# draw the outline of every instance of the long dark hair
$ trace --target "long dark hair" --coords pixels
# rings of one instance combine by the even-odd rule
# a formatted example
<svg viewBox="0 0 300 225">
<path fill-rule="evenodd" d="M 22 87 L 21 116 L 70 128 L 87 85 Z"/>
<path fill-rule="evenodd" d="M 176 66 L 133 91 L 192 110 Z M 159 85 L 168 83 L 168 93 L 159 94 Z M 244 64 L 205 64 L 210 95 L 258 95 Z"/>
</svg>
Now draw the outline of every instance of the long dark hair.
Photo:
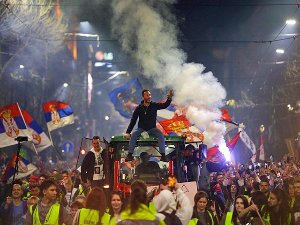
<svg viewBox="0 0 300 225">
<path fill-rule="evenodd" d="M 237 199 L 242 199 L 244 205 L 244 209 L 248 207 L 249 205 L 248 200 L 245 196 L 241 195 L 237 196 L 234 202 L 234 209 L 232 219 L 233 224 L 237 224 L 238 214 L 237 210 L 236 209 L 236 203 Z"/>
<path fill-rule="evenodd" d="M 111 204 L 111 201 L 114 195 L 118 195 L 120 197 L 122 204 L 120 211 L 120 213 L 124 210 L 125 206 L 124 202 L 124 198 L 121 192 L 117 191 L 113 191 L 110 193 L 109 202 L 109 213 L 111 216 L 112 217 L 116 216 L 114 215 L 114 211 Z"/>
<path fill-rule="evenodd" d="M 134 214 L 138 209 L 140 206 L 140 204 L 144 204 L 147 205 L 148 203 L 148 201 L 145 189 L 139 186 L 137 186 L 132 189 L 132 190 L 129 202 L 129 207 L 131 211 L 130 215 L 131 214 Z"/>
<path fill-rule="evenodd" d="M 85 208 L 89 209 L 93 209 L 99 211 L 99 221 L 101 221 L 102 216 L 103 216 L 106 209 L 106 198 L 104 193 L 102 189 L 98 187 L 94 187 L 89 193 L 87 196 L 86 206 Z"/>
<path fill-rule="evenodd" d="M 281 224 L 288 224 L 289 217 L 291 213 L 291 210 L 289 206 L 288 197 L 285 192 L 281 189 L 279 188 L 275 188 L 271 193 L 275 195 L 278 201 L 282 200 L 281 201 L 278 212 L 276 212 L 270 208 L 270 219 L 273 221 L 277 221 L 281 220 L 280 223 Z"/>
<path fill-rule="evenodd" d="M 203 191 L 199 191 L 195 194 L 194 198 L 194 202 L 193 213 L 192 218 L 198 218 L 197 204 L 198 202 L 201 198 L 205 198 L 207 199 L 207 203 L 209 202 L 209 197 L 207 193 Z M 209 204 L 207 204 L 205 211 L 204 216 L 205 216 L 205 220 L 206 222 L 211 221 L 210 223 L 208 224 L 212 224 L 211 218 L 209 215 L 209 209 L 207 207 Z M 210 212 L 212 216 L 214 215 Z"/>
</svg>

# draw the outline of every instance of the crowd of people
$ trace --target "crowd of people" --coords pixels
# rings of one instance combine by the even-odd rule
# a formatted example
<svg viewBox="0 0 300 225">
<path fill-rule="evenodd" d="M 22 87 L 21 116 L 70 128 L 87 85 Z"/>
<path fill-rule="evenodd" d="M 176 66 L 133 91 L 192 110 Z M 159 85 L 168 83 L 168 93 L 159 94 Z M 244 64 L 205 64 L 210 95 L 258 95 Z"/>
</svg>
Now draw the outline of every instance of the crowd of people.
<svg viewBox="0 0 300 225">
<path fill-rule="evenodd" d="M 26 225 L 33 224 L 60 224 L 73 225 L 81 224 L 164 224 L 209 225 L 228 224 L 300 224 L 300 185 L 299 164 L 290 156 L 285 156 L 282 160 L 274 162 L 272 158 L 270 162 L 241 164 L 234 166 L 215 165 L 210 162 L 198 163 L 197 149 L 192 148 L 188 145 L 184 153 L 185 164 L 182 169 L 187 173 L 187 181 L 197 181 L 197 192 L 194 196 L 194 203 L 186 195 L 177 185 L 171 186 L 167 180 L 162 179 L 156 190 L 147 193 L 147 186 L 144 181 L 137 179 L 131 183 L 131 196 L 124 196 L 123 192 L 105 190 L 98 185 L 92 186 L 90 181 L 73 180 L 74 174 L 69 172 L 53 170 L 51 174 L 34 175 L 20 180 L 16 180 L 11 184 L 0 183 L 1 198 L 0 215 L 0 224 Z M 198 176 L 198 180 L 192 177 L 195 172 L 189 173 L 195 165 L 201 165 L 200 172 L 204 177 Z M 203 173 L 204 165 L 207 171 Z M 219 170 L 214 172 L 210 170 Z"/>
</svg>

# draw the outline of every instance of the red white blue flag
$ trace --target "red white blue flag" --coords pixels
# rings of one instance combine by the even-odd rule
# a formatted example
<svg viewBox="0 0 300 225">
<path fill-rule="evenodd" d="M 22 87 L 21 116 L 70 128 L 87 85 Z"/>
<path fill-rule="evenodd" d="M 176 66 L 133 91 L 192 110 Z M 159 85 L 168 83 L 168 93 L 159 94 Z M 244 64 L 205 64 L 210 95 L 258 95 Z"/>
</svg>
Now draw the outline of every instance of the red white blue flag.
<svg viewBox="0 0 300 225">
<path fill-rule="evenodd" d="M 37 167 L 36 167 L 31 163 L 25 159 L 21 156 L 19 156 L 18 161 L 18 170 L 16 174 L 15 179 L 20 179 L 27 176 L 31 174 L 36 170 L 37 170 Z M 2 178 L 3 181 L 7 181 L 12 179 L 15 171 L 15 167 L 16 163 L 15 163 L 17 156 L 17 154 L 15 154 L 10 161 L 7 166 L 4 174 Z"/>
<path fill-rule="evenodd" d="M 22 116 L 18 103 L 13 103 L 15 104 L 8 105 L 0 109 L 0 140 L 1 140 L 0 144 L 0 148 L 17 144 L 17 141 L 14 139 L 19 136 L 25 136 L 29 138 L 31 141 L 31 137 L 29 133 L 26 125 Z"/>
<path fill-rule="evenodd" d="M 38 153 L 42 151 L 48 147 L 51 146 L 51 142 L 42 129 L 38 124 L 30 115 L 26 110 L 24 110 L 22 111 L 23 117 L 24 119 L 28 129 L 32 136 L 32 141 L 28 142 L 26 142 L 22 143 L 31 149 L 34 150 L 33 143 L 35 147 Z"/>
<path fill-rule="evenodd" d="M 44 102 L 43 107 L 46 121 L 49 132 L 50 131 L 63 127 L 70 124 L 73 124 L 74 122 L 73 110 L 70 105 L 64 103 L 59 101 L 55 101 L 51 102 L 45 103 Z"/>
</svg>

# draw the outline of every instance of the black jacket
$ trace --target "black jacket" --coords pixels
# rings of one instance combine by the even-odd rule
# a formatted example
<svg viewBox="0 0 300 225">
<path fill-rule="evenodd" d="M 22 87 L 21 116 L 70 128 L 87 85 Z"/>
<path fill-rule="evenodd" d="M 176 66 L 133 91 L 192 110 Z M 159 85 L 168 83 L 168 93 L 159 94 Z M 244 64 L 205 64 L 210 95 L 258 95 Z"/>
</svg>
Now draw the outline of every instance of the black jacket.
<svg viewBox="0 0 300 225">
<path fill-rule="evenodd" d="M 138 118 L 139 118 L 138 127 L 143 129 L 146 131 L 156 127 L 157 110 L 163 109 L 167 108 L 170 104 L 172 100 L 171 99 L 167 99 L 167 101 L 163 103 L 150 102 L 150 104 L 148 107 L 144 106 L 144 101 L 142 101 L 133 113 L 130 124 L 129 125 L 127 129 L 126 133 L 131 133 L 136 123 L 137 119 Z"/>
<path fill-rule="evenodd" d="M 89 151 L 85 157 L 82 163 L 81 168 L 81 178 L 84 183 L 88 182 L 87 181 L 87 178 L 91 183 L 93 180 L 94 171 L 95 161 L 95 154 L 91 151 Z M 105 149 L 102 150 L 101 156 L 104 161 L 103 170 L 104 170 L 104 174 L 107 175 L 106 173 L 106 169 L 108 165 L 107 154 L 107 150 Z"/>
</svg>

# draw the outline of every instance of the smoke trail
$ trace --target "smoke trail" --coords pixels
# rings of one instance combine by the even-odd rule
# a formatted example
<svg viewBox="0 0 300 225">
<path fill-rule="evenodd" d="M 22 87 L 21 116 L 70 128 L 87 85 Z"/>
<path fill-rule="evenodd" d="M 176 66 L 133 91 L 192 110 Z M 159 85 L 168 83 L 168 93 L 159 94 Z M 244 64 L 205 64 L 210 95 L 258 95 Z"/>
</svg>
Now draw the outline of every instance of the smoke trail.
<svg viewBox="0 0 300 225">
<path fill-rule="evenodd" d="M 206 134 L 210 137 L 214 144 L 220 144 L 224 142 L 223 135 L 225 129 L 225 125 L 221 123 L 216 124 L 214 121 L 220 119 L 221 115 L 219 108 L 223 106 L 223 102 L 226 97 L 226 92 L 222 85 L 218 82 L 217 78 L 210 72 L 203 73 L 205 68 L 202 64 L 190 63 L 186 63 L 186 55 L 178 46 L 176 20 L 169 8 L 174 1 L 168 0 L 162 0 L 158 1 L 150 0 L 113 0 L 112 4 L 114 16 L 112 23 L 112 30 L 114 35 L 120 42 L 124 51 L 130 54 L 133 59 L 139 64 L 145 77 L 153 80 L 156 88 L 163 89 L 173 89 L 175 93 L 174 101 L 179 105 L 183 107 L 188 107 L 187 112 L 187 118 L 199 128 L 206 130 Z"/>
</svg>

